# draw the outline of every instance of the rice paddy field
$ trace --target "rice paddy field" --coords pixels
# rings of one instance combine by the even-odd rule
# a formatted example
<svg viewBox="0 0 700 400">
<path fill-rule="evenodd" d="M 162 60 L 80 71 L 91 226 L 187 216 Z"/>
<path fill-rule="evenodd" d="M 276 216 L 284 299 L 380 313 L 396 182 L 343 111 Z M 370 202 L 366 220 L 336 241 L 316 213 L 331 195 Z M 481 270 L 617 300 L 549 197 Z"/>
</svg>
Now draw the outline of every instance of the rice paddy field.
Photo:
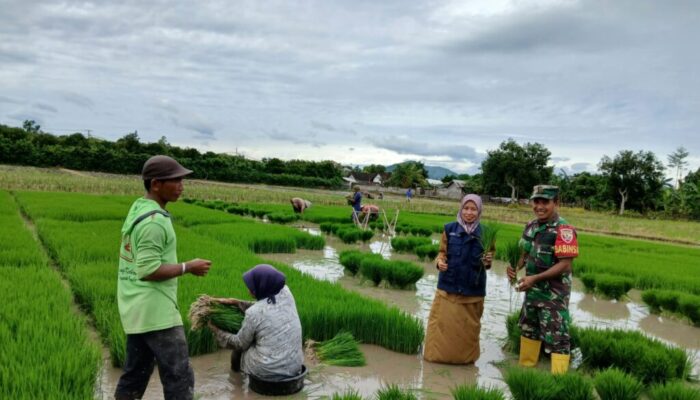
<svg viewBox="0 0 700 400">
<path fill-rule="evenodd" d="M 507 317 L 517 311 L 522 301 L 505 277 L 508 244 L 517 239 L 529 214 L 526 208 L 487 207 L 482 218 L 496 230 L 497 262 L 487 273 L 488 283 L 481 338 L 481 358 L 471 366 L 448 366 L 423 362 L 420 355 L 425 326 L 438 277 L 432 261 L 443 224 L 454 220 L 456 202 L 417 199 L 409 204 L 399 198 L 374 201 L 391 214 L 400 210 L 396 237 L 384 235 L 381 220 L 372 224 L 371 236 L 346 239 L 351 215 L 341 192 L 186 181 L 186 200 L 168 205 L 178 236 L 179 259 L 208 258 L 214 263 L 205 279 L 187 275 L 179 279 L 178 301 L 185 325 L 200 398 L 254 397 L 237 374 L 229 374 L 229 352 L 218 350 L 208 329 L 189 330 L 188 307 L 202 294 L 251 300 L 241 280 L 242 273 L 258 263 L 270 262 L 286 274 L 289 287 L 295 296 L 305 338 L 324 343 L 344 331 L 360 342 L 365 366 L 313 365 L 301 398 L 459 398 L 536 398 L 527 383 L 546 378 L 533 378 L 516 368 L 517 356 L 508 349 Z M 0 166 L 0 288 L 5 300 L 0 303 L 0 398 L 90 399 L 110 398 L 124 360 L 125 340 L 116 305 L 116 269 L 120 227 L 131 203 L 143 192 L 138 178 L 103 174 Z M 668 241 L 700 242 L 700 223 L 621 219 L 604 222 L 601 215 L 564 208 L 560 213 L 575 225 L 584 227 L 579 232 L 580 256 L 574 264 L 575 287 L 570 301 L 574 325 L 582 330 L 582 348 L 619 334 L 621 360 L 629 350 L 652 360 L 669 360 L 664 373 L 645 373 L 620 361 L 610 361 L 614 350 L 584 354 L 577 374 L 567 378 L 583 390 L 566 398 L 593 398 L 614 390 L 628 390 L 633 398 L 665 398 L 670 392 L 693 397 L 699 368 L 700 334 L 700 246 Z M 293 214 L 288 200 L 292 195 L 311 199 L 315 204 L 301 216 Z M 162 398 L 156 374 L 144 398 Z M 592 231 L 655 237 L 651 240 L 597 234 Z M 550 391 L 556 399 L 569 384 L 555 382 Z M 548 371 L 549 361 L 542 357 L 538 371 Z M 649 337 L 660 345 L 645 345 Z"/>
</svg>

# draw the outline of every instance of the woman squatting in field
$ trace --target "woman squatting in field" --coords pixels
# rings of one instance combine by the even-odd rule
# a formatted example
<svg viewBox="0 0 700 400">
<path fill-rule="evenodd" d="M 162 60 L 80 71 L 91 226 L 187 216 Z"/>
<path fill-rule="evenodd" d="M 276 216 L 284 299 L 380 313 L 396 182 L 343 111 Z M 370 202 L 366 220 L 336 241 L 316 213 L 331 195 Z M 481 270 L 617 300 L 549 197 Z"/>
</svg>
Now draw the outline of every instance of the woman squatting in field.
<svg viewBox="0 0 700 400">
<path fill-rule="evenodd" d="M 213 331 L 220 346 L 233 349 L 232 360 L 232 369 L 237 372 L 241 371 L 264 381 L 277 382 L 299 375 L 302 370 L 303 356 L 301 326 L 294 298 L 286 283 L 285 275 L 270 265 L 260 264 L 243 274 L 243 280 L 251 293 L 257 299 L 255 303 L 242 302 L 235 299 L 226 299 L 221 303 L 237 304 L 246 314 L 238 334 L 233 334 L 220 330 L 210 323 L 209 327 Z"/>
</svg>

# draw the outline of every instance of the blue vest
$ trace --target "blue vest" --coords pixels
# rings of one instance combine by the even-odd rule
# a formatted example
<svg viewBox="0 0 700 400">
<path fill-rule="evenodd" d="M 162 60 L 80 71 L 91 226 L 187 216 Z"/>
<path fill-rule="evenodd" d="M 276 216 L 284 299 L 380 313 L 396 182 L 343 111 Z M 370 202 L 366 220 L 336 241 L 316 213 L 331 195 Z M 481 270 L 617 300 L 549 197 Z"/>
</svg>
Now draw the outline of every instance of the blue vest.
<svg viewBox="0 0 700 400">
<path fill-rule="evenodd" d="M 447 292 L 467 296 L 485 296 L 486 288 L 486 271 L 482 266 L 481 258 L 483 249 L 479 239 L 481 231 L 481 225 L 471 234 L 466 233 L 460 224 L 455 221 L 445 225 L 444 229 L 447 240 L 447 256 L 448 270 L 439 273 L 437 287 Z"/>
</svg>

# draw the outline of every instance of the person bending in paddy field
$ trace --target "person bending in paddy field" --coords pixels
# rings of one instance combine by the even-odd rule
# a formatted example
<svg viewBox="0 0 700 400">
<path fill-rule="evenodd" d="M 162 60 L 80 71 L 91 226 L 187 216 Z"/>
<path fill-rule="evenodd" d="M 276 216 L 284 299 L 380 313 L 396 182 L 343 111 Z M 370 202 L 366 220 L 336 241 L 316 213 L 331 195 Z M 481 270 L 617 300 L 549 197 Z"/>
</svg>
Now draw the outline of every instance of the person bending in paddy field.
<svg viewBox="0 0 700 400">
<path fill-rule="evenodd" d="M 126 359 L 123 373 L 118 382 L 115 394 L 117 400 L 142 399 L 157 361 L 165 399 L 193 400 L 194 376 L 190 363 L 183 325 L 177 303 L 177 277 L 189 273 L 198 276 L 206 276 L 211 264 L 209 260 L 196 259 L 181 263 L 177 261 L 175 232 L 169 214 L 165 209 L 167 203 L 177 201 L 183 190 L 182 178 L 191 173 L 172 158 L 165 156 L 153 156 L 144 164 L 142 174 L 146 195 L 133 203 L 122 227 L 118 279 L 118 304 L 122 325 L 126 334 Z"/>
<path fill-rule="evenodd" d="M 570 357 L 570 337 L 569 333 L 570 317 L 568 306 L 572 280 L 572 260 L 579 255 L 576 230 L 558 215 L 559 188 L 555 186 L 536 185 L 531 197 L 535 219 L 526 225 L 519 243 L 523 253 L 517 266 L 518 269 L 525 267 L 527 275 L 518 281 L 518 290 L 526 292 L 519 322 L 522 333 L 520 347 L 519 364 L 525 366 L 536 366 L 543 341 L 545 353 L 551 354 L 551 372 L 555 374 L 567 373 Z M 507 270 L 508 277 L 512 280 L 516 278 L 516 270 L 510 265 Z"/>
<path fill-rule="evenodd" d="M 285 275 L 270 265 L 260 264 L 243 274 L 243 281 L 257 302 L 250 303 L 234 299 L 217 299 L 220 303 L 236 305 L 246 314 L 238 334 L 226 332 L 209 323 L 209 327 L 213 332 L 218 343 L 221 347 L 234 349 L 231 356 L 231 369 L 237 372 L 241 371 L 264 381 L 275 382 L 298 376 L 302 372 L 304 359 L 301 326 L 293 295 L 285 283 L 286 279 Z"/>
<path fill-rule="evenodd" d="M 437 258 L 437 267 L 439 271 L 437 290 L 429 315 L 424 354 L 424 359 L 433 362 L 456 364 L 468 364 L 476 361 L 480 355 L 479 339 L 486 287 L 486 269 L 491 268 L 493 252 L 484 252 L 480 239 L 482 228 L 480 221 L 482 206 L 481 198 L 473 193 L 462 198 L 456 221 L 445 225 Z"/>
</svg>

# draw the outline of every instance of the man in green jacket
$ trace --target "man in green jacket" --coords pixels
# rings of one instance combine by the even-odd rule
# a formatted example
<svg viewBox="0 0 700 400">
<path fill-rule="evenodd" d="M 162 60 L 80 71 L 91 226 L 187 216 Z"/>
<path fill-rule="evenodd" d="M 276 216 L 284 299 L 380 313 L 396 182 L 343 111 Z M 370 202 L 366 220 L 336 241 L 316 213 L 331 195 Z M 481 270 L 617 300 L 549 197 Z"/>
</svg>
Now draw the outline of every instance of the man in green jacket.
<svg viewBox="0 0 700 400">
<path fill-rule="evenodd" d="M 177 302 L 177 277 L 188 273 L 198 276 L 206 275 L 211 265 L 210 261 L 201 258 L 179 263 L 176 252 L 176 236 L 169 213 L 165 209 L 167 203 L 177 201 L 183 190 L 183 177 L 193 172 L 181 166 L 176 160 L 166 156 L 153 156 L 144 164 L 142 176 L 147 194 L 133 203 L 121 230 L 121 238 L 118 280 L 118 305 L 122 324 L 127 337 L 124 371 L 116 388 L 115 396 L 117 400 L 141 399 L 157 361 L 165 399 L 192 399 L 194 391 L 194 375 L 189 361 L 187 345 L 181 317 Z"/>
</svg>

